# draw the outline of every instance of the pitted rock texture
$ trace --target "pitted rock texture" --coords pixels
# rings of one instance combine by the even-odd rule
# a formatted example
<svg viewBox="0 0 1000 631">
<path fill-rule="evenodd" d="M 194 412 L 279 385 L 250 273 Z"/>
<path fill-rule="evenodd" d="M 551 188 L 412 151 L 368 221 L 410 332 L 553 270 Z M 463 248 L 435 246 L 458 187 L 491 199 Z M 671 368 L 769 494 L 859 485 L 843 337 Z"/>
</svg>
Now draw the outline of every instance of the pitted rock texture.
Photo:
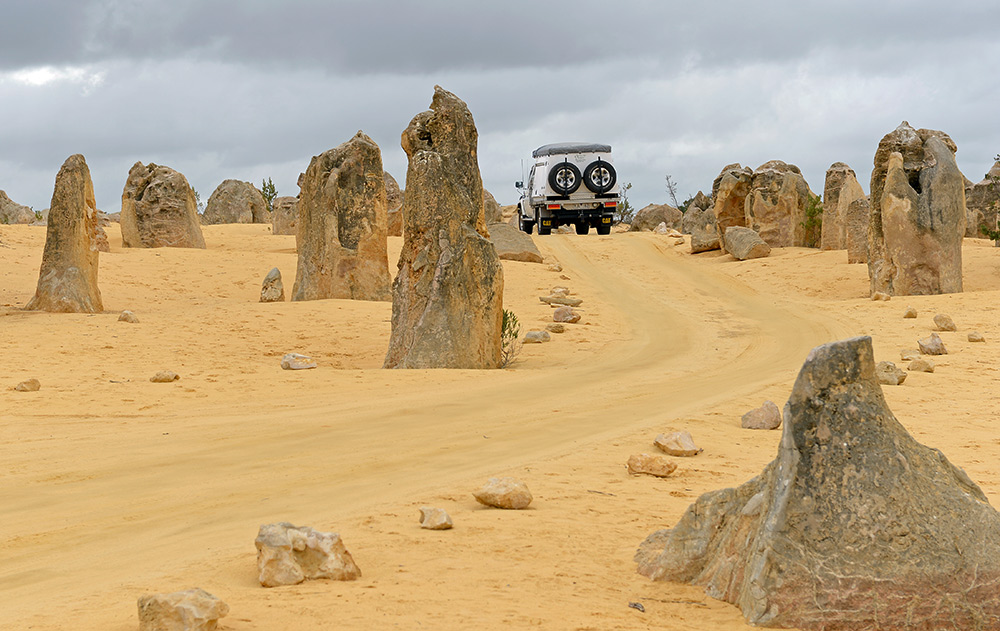
<svg viewBox="0 0 1000 631">
<path fill-rule="evenodd" d="M 751 625 L 811 629 L 996 629 L 1000 624 L 1000 517 L 975 483 L 940 452 L 917 443 L 890 413 L 876 379 L 871 338 L 863 337 L 823 345 L 809 353 L 786 406 L 786 421 L 777 458 L 757 477 L 736 488 L 706 493 L 689 508 L 674 528 L 653 533 L 635 554 L 640 573 L 655 580 L 687 582 L 704 587 L 708 595 L 736 604 Z"/>
<path fill-rule="evenodd" d="M 657 228 L 659 224 L 664 223 L 667 229 L 679 229 L 684 214 L 679 210 L 666 204 L 659 205 L 655 204 L 649 204 L 636 212 L 629 229 L 631 231 L 651 231 Z"/>
<path fill-rule="evenodd" d="M 139 631 L 215 631 L 218 627 L 218 620 L 226 616 L 229 611 L 228 605 L 213 595 L 199 588 L 195 588 L 175 593 L 146 595 L 138 599 Z"/>
<path fill-rule="evenodd" d="M 409 159 L 403 208 L 404 234 L 397 275 L 394 281 L 390 343 L 384 363 L 384 368 L 445 368 L 494 369 L 500 365 L 503 281 L 503 269 L 493 244 L 489 241 L 484 214 L 482 182 L 477 159 L 478 132 L 466 104 L 453 94 L 436 86 L 430 110 L 416 115 L 403 133 L 401 144 Z"/>
<path fill-rule="evenodd" d="M 720 238 L 715 215 L 712 209 L 701 210 L 689 208 L 685 214 L 685 220 L 690 219 L 686 225 L 691 234 L 690 245 L 691 253 L 697 253 L 721 249 Z"/>
<path fill-rule="evenodd" d="M 272 202 L 272 234 L 277 235 L 295 235 L 297 230 L 297 214 L 298 198 L 289 196 L 276 197 Z"/>
<path fill-rule="evenodd" d="M 726 229 L 734 226 L 743 227 L 747 226 L 745 209 L 746 199 L 750 191 L 751 180 L 753 173 L 749 167 L 743 167 L 737 163 L 725 166 L 713 183 L 712 198 L 714 202 L 713 210 L 720 240 L 720 248 L 726 252 L 725 235 Z"/>
<path fill-rule="evenodd" d="M 55 312 L 96 313 L 104 310 L 98 283 L 98 265 L 99 251 L 96 239 L 97 212 L 90 172 L 83 155 L 75 154 L 65 161 L 56 177 L 49 215 L 45 243 L 36 291 L 25 309 Z"/>
<path fill-rule="evenodd" d="M 893 295 L 923 295 L 962 292 L 962 246 L 967 220 L 964 179 L 955 162 L 956 145 L 946 133 L 932 130 L 916 130 L 904 121 L 897 129 L 883 137 L 876 152 L 871 180 L 869 250 L 870 293 L 883 292 Z"/>
<path fill-rule="evenodd" d="M 752 229 L 738 226 L 731 226 L 725 230 L 724 236 L 725 250 L 738 260 L 745 260 L 765 257 L 770 254 L 771 246 L 767 243 Z"/>
<path fill-rule="evenodd" d="M 980 230 L 981 226 L 994 231 L 998 228 L 998 210 L 1000 210 L 1000 161 L 997 161 L 980 182 L 965 188 L 967 208 L 975 221 L 972 225 L 967 226 L 966 236 L 980 238 L 986 238 Z"/>
<path fill-rule="evenodd" d="M 337 533 L 320 532 L 309 527 L 298 527 L 286 522 L 261 525 L 255 542 L 260 585 L 267 587 L 297 584 L 309 579 L 355 580 L 361 576 L 361 572 Z"/>
<path fill-rule="evenodd" d="M 844 246 L 847 250 L 848 264 L 867 263 L 868 259 L 868 239 L 870 219 L 870 207 L 869 200 L 855 176 L 848 174 L 839 191 L 837 213 L 844 225 Z"/>
<path fill-rule="evenodd" d="M 10 199 L 5 191 L 0 190 L 0 224 L 30 224 L 36 221 L 36 216 L 31 208 L 27 206 L 19 204 Z"/>
<path fill-rule="evenodd" d="M 751 177 L 750 190 L 745 203 L 746 217 L 746 226 L 753 229 L 771 247 L 806 246 L 820 242 L 815 228 L 807 229 L 805 210 L 812 194 L 798 167 L 779 160 L 772 160 L 758 167 Z"/>
<path fill-rule="evenodd" d="M 281 302 L 285 301 L 285 296 L 281 274 L 279 269 L 275 267 L 270 270 L 263 280 L 259 301 L 264 303 Z"/>
<path fill-rule="evenodd" d="M 386 197 L 380 148 L 360 130 L 352 139 L 312 159 L 308 168 L 300 180 L 301 190 L 297 207 L 297 233 L 298 261 L 291 299 L 295 301 L 335 298 L 378 301 L 390 299 L 386 231 Z"/>
<path fill-rule="evenodd" d="M 543 258 L 541 254 L 530 235 L 507 223 L 492 223 L 488 225 L 489 238 L 495 249 L 500 259 L 536 263 L 543 263 Z"/>
<path fill-rule="evenodd" d="M 855 172 L 846 164 L 842 162 L 834 162 L 827 171 L 824 186 L 820 247 L 824 250 L 837 250 L 846 248 L 846 218 L 840 213 L 839 202 L 840 191 L 849 178 L 857 179 Z"/>
<path fill-rule="evenodd" d="M 147 166 L 138 161 L 131 168 L 123 191 L 120 221 L 124 247 L 146 248 L 167 247 L 205 248 L 195 196 L 186 178 L 180 173 L 168 167 L 151 163 Z"/>
<path fill-rule="evenodd" d="M 516 478 L 506 477 L 500 478 L 489 478 L 483 486 L 473 494 L 476 500 L 481 504 L 492 507 L 510 510 L 519 510 L 527 508 L 534 499 L 526 484 Z"/>
<path fill-rule="evenodd" d="M 270 219 L 265 201 L 259 190 L 251 183 L 228 178 L 222 182 L 209 197 L 202 220 L 203 224 L 268 223 Z"/>
</svg>

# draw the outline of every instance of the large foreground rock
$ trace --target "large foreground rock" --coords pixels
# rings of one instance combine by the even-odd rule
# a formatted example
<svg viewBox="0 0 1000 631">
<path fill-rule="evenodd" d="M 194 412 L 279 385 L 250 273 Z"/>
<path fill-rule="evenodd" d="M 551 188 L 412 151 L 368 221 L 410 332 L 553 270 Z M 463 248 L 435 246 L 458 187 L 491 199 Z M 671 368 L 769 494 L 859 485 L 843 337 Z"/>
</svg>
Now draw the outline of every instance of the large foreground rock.
<svg viewBox="0 0 1000 631">
<path fill-rule="evenodd" d="M 151 163 L 147 166 L 138 161 L 131 168 L 123 191 L 120 221 L 124 247 L 148 248 L 169 247 L 206 248 L 200 224 L 194 193 L 185 177 L 180 173 L 168 167 Z"/>
<path fill-rule="evenodd" d="M 5 191 L 0 190 L 0 224 L 30 224 L 36 221 L 36 216 L 31 208 L 27 206 L 19 204 L 10 199 Z"/>
<path fill-rule="evenodd" d="M 99 252 L 97 238 L 98 219 L 93 186 L 89 169 L 83 156 L 75 153 L 65 161 L 56 177 L 49 213 L 45 245 L 35 294 L 25 309 L 55 312 L 72 312 L 95 313 L 104 310 L 98 284 L 98 262 Z"/>
<path fill-rule="evenodd" d="M 666 204 L 659 205 L 655 204 L 649 204 L 636 212 L 631 223 L 629 231 L 653 231 L 660 223 L 665 223 L 668 229 L 679 229 L 683 218 L 683 213 L 678 209 Z"/>
<path fill-rule="evenodd" d="M 965 204 L 965 180 L 955 161 L 956 145 L 946 133 L 933 130 L 914 130 L 905 120 L 897 129 L 883 137 L 875 155 L 871 182 L 869 252 L 870 293 L 882 292 L 892 295 L 922 295 L 962 292 L 962 245 L 967 219 Z"/>
<path fill-rule="evenodd" d="M 453 94 L 436 86 L 430 110 L 417 115 L 403 133 L 401 144 L 409 159 L 403 208 L 404 240 L 393 290 L 391 337 L 384 365 L 388 368 L 497 368 L 500 364 L 503 280 L 503 269 L 494 247 L 488 239 L 484 214 L 482 182 L 477 159 L 478 132 L 466 104 Z"/>
<path fill-rule="evenodd" d="M 352 139 L 312 159 L 308 168 L 300 180 L 296 238 L 298 253 L 296 276 L 291 299 L 295 301 L 325 299 L 388 300 L 390 296 L 386 233 L 386 198 L 380 149 L 371 138 L 359 131 Z"/>
<path fill-rule="evenodd" d="M 270 221 L 265 201 L 259 190 L 251 183 L 228 178 L 222 182 L 209 197 L 202 220 L 204 224 L 266 223 Z"/>
<path fill-rule="evenodd" d="M 337 533 L 320 532 L 309 527 L 296 527 L 288 522 L 261 525 L 255 542 L 260 585 L 267 587 L 296 584 L 308 579 L 353 580 L 361 576 L 361 572 Z"/>
<path fill-rule="evenodd" d="M 771 247 L 787 247 L 791 246 L 806 247 L 819 242 L 819 236 L 814 228 L 807 228 L 805 211 L 812 194 L 798 167 L 779 160 L 772 160 L 761 165 L 753 172 L 749 191 L 745 204 L 746 226 L 753 229 Z"/>
<path fill-rule="evenodd" d="M 736 604 L 751 625 L 821 629 L 997 629 L 1000 623 L 1000 517 L 974 483 L 939 451 L 917 443 L 891 414 L 876 378 L 871 339 L 864 337 L 823 345 L 809 353 L 786 406 L 786 421 L 777 458 L 757 477 L 737 488 L 707 492 L 690 507 L 674 528 L 652 534 L 636 553 L 640 573 L 653 579 L 687 582 L 702 586 L 709 595 Z"/>
<path fill-rule="evenodd" d="M 724 238 L 725 250 L 738 260 L 745 260 L 765 257 L 770 254 L 771 248 L 753 229 L 731 225 L 725 232 Z"/>
<path fill-rule="evenodd" d="M 138 599 L 139 631 L 215 631 L 218 627 L 218 620 L 228 614 L 229 608 L 227 604 L 213 595 L 199 588 L 195 588 L 179 592 L 147 595 Z"/>
<path fill-rule="evenodd" d="M 488 225 L 489 239 L 493 244 L 500 259 L 526 262 L 543 263 L 543 258 L 530 235 L 507 223 L 492 223 Z"/>
<path fill-rule="evenodd" d="M 276 197 L 272 202 L 272 234 L 277 235 L 295 235 L 297 230 L 297 214 L 298 198 L 290 196 Z"/>
</svg>

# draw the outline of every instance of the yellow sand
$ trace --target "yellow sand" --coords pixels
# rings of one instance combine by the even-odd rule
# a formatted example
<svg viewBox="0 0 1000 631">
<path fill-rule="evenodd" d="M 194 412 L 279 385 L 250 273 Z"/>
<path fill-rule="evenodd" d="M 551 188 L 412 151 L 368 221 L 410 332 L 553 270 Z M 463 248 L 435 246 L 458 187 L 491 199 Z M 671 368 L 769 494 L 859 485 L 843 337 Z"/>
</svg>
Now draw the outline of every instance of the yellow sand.
<svg viewBox="0 0 1000 631">
<path fill-rule="evenodd" d="M 0 226 L 0 629 L 125 631 L 137 628 L 136 599 L 146 593 L 202 587 L 231 605 L 226 630 L 429 629 L 747 629 L 736 607 L 706 597 L 699 587 L 649 581 L 636 574 L 632 554 L 647 533 L 672 525 L 700 493 L 744 482 L 774 457 L 780 432 L 741 430 L 740 415 L 768 398 L 783 406 L 805 354 L 815 345 L 859 334 L 873 335 L 877 360 L 894 360 L 932 330 L 935 313 L 950 313 L 960 331 L 941 334 L 951 354 L 935 359 L 935 374 L 911 373 L 903 386 L 884 388 L 895 415 L 920 441 L 940 448 L 996 501 L 1000 492 L 1000 393 L 996 387 L 1000 292 L 1000 250 L 981 240 L 965 241 L 965 294 L 869 301 L 866 266 L 846 264 L 845 252 L 776 249 L 769 258 L 739 263 L 715 253 L 693 256 L 667 236 L 645 234 L 534 237 L 544 254 L 564 266 L 562 274 L 537 264 L 505 262 L 505 307 L 519 315 L 524 332 L 551 322 L 551 309 L 536 298 L 563 284 L 583 299 L 584 319 L 545 345 L 526 345 L 513 368 L 502 371 L 383 371 L 391 305 L 337 300 L 260 305 L 260 281 L 277 265 L 290 295 L 295 270 L 294 237 L 270 235 L 267 225 L 205 227 L 208 250 L 124 250 L 116 224 L 108 230 L 113 252 L 100 255 L 100 285 L 107 312 L 91 316 L 21 312 L 34 292 L 45 233 L 44 227 Z M 270 590 L 257 585 L 254 540 L 259 525 L 278 520 L 340 533 L 364 574 L 355 583 L 316 581 Z M 670 429 L 688 429 L 704 451 L 666 479 L 627 475 L 624 464 L 631 453 L 654 452 L 653 437 Z M 536 498 L 528 511 L 503 511 L 481 508 L 470 495 L 487 477 L 513 474 L 526 482 Z M 456 523 L 452 531 L 421 531 L 418 507 L 446 508 Z M 286 352 L 308 353 L 320 363 L 315 371 L 282 371 L 278 363 Z M 149 377 L 163 368 L 182 375 L 172 384 L 150 384 Z M 12 386 L 34 376 L 43 386 L 37 393 L 14 392 Z M 137 313 L 139 325 L 116 321 L 123 308 Z M 974 328 L 987 336 L 985 345 L 965 341 Z M 392 269 L 402 240 L 390 238 Z M 920 311 L 916 320 L 901 319 L 907 305 Z M 627 606 L 641 601 L 645 614 Z"/>
</svg>

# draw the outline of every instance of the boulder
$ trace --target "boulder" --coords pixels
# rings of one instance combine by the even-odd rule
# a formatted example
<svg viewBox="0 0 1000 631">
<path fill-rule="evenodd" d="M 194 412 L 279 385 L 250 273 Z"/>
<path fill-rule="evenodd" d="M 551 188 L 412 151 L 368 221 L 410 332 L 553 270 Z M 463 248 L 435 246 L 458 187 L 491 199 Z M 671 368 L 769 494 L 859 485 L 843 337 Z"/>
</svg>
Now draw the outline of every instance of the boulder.
<svg viewBox="0 0 1000 631">
<path fill-rule="evenodd" d="M 168 167 L 151 163 L 147 166 L 137 161 L 130 170 L 122 195 L 122 206 L 120 218 L 123 246 L 139 248 L 172 247 L 206 248 L 197 210 L 197 204 L 194 193 L 185 177 L 180 173 Z"/>
<path fill-rule="evenodd" d="M 420 507 L 420 526 L 422 529 L 435 530 L 445 530 L 453 528 L 453 522 L 451 518 L 445 510 L 439 508 L 427 507 Z"/>
<path fill-rule="evenodd" d="M 25 308 L 29 310 L 75 313 L 96 313 L 104 310 L 98 283 L 98 263 L 99 251 L 96 241 L 97 213 L 90 171 L 83 156 L 76 153 L 65 161 L 56 177 L 46 233 L 46 239 L 35 294 Z"/>
<path fill-rule="evenodd" d="M 875 370 L 876 377 L 879 383 L 883 385 L 902 385 L 906 378 L 907 373 L 899 368 L 891 361 L 882 361 L 877 364 Z"/>
<path fill-rule="evenodd" d="M 753 173 L 749 167 L 742 167 L 739 163 L 725 166 L 713 183 L 712 198 L 714 202 L 713 209 L 720 241 L 720 249 L 726 250 L 724 238 L 726 229 L 733 226 L 747 227 L 745 207 L 746 198 L 749 193 L 751 180 Z"/>
<path fill-rule="evenodd" d="M 286 522 L 261 525 L 255 541 L 257 552 L 258 580 L 263 587 L 271 587 L 296 584 L 313 579 L 327 579 L 344 581 L 355 580 L 361 576 L 361 572 L 338 534 L 318 531 L 308 527 L 298 527 Z"/>
<path fill-rule="evenodd" d="M 919 340 L 918 341 L 918 347 L 921 354 L 928 355 L 942 355 L 947 354 L 947 350 L 938 333 L 932 332 L 929 337 Z"/>
<path fill-rule="evenodd" d="M 776 429 L 781 426 L 782 420 L 782 413 L 772 401 L 766 400 L 761 407 L 749 411 L 744 414 L 741 419 L 741 427 L 748 429 L 756 429 L 771 430 Z"/>
<path fill-rule="evenodd" d="M 967 334 L 967 341 L 974 343 L 981 343 L 986 341 L 984 336 L 978 331 L 974 331 Z"/>
<path fill-rule="evenodd" d="M 275 267 L 270 270 L 263 280 L 262 285 L 259 302 L 267 303 L 276 302 L 284 302 L 285 296 L 280 270 Z"/>
<path fill-rule="evenodd" d="M 820 247 L 824 250 L 837 250 L 846 248 L 846 217 L 840 214 L 839 199 L 840 192 L 849 177 L 856 179 L 856 173 L 846 164 L 842 162 L 834 162 L 826 172 L 823 199 L 823 209 Z"/>
<path fill-rule="evenodd" d="M 680 226 L 680 231 L 684 234 L 692 234 L 693 224 L 698 216 L 713 208 L 712 199 L 704 195 L 702 191 L 699 191 L 688 203 L 684 211 Z"/>
<path fill-rule="evenodd" d="M 551 337 L 548 331 L 528 331 L 525 335 L 523 341 L 524 344 L 546 343 L 550 341 Z"/>
<path fill-rule="evenodd" d="M 697 253 L 721 249 L 720 238 L 715 215 L 712 209 L 701 210 L 689 208 L 685 215 L 686 220 L 689 216 L 691 221 L 687 224 L 691 235 L 690 243 L 691 253 Z"/>
<path fill-rule="evenodd" d="M 476 500 L 483 505 L 497 508 L 518 510 L 527 508 L 533 498 L 526 485 L 518 479 L 508 477 L 489 478 L 485 485 L 473 494 Z"/>
<path fill-rule="evenodd" d="M 673 456 L 687 457 L 694 456 L 704 450 L 696 446 L 691 435 L 688 431 L 674 431 L 667 434 L 658 434 L 654 441 L 654 445 L 663 452 Z"/>
<path fill-rule="evenodd" d="M 488 225 L 489 240 L 493 244 L 499 258 L 503 260 L 510 260 L 534 263 L 543 263 L 543 258 L 530 235 L 507 223 L 492 223 Z"/>
<path fill-rule="evenodd" d="M 403 210 L 404 234 L 397 275 L 394 281 L 390 340 L 384 368 L 446 368 L 491 369 L 500 366 L 503 282 L 503 269 L 495 249 L 489 240 L 484 216 L 482 184 L 477 157 L 478 132 L 465 102 L 436 85 L 430 110 L 416 115 L 403 133 L 401 144 L 409 159 Z"/>
<path fill-rule="evenodd" d="M 934 130 L 916 130 L 904 121 L 897 129 L 882 138 L 875 155 L 871 183 L 871 201 L 868 266 L 871 292 L 881 291 L 894 295 L 921 295 L 962 292 L 962 245 L 967 219 L 965 205 L 964 179 L 955 162 L 956 145 L 948 135 Z"/>
<path fill-rule="evenodd" d="M 758 167 L 753 173 L 745 206 L 747 227 L 752 229 L 771 247 L 787 247 L 791 246 L 810 247 L 820 240 L 814 228 L 807 228 L 806 209 L 812 194 L 798 167 L 778 160 L 772 160 Z"/>
<path fill-rule="evenodd" d="M 219 618 L 225 617 L 229 612 L 228 605 L 213 595 L 199 588 L 194 588 L 180 592 L 145 595 L 138 599 L 139 631 L 216 631 Z"/>
<path fill-rule="evenodd" d="M 386 204 L 388 212 L 398 211 L 402 205 L 404 197 L 404 193 L 393 176 L 384 170 L 383 177 L 386 193 Z"/>
<path fill-rule="evenodd" d="M 0 190 L 0 224 L 31 224 L 35 222 L 37 218 L 34 212 L 30 207 L 19 204 L 10 199 L 5 191 Z"/>
<path fill-rule="evenodd" d="M 488 226 L 491 224 L 499 224 L 504 222 L 502 210 L 501 206 L 490 192 L 484 189 L 483 192 L 484 212 L 485 220 Z"/>
<path fill-rule="evenodd" d="M 296 238 L 298 259 L 291 301 L 326 299 L 385 300 L 390 299 L 386 230 L 386 198 L 380 149 L 371 138 L 359 131 L 352 139 L 313 158 L 300 180 Z"/>
<path fill-rule="evenodd" d="M 952 318 L 946 314 L 938 314 L 934 316 L 933 321 L 938 331 L 957 331 L 957 327 Z"/>
<path fill-rule="evenodd" d="M 553 321 L 557 323 L 577 323 L 581 318 L 581 314 L 577 312 L 570 306 L 557 307 L 553 312 Z"/>
<path fill-rule="evenodd" d="M 870 299 L 873 301 L 891 301 L 891 295 L 887 293 L 883 292 L 876 292 L 872 294 Z"/>
<path fill-rule="evenodd" d="M 40 390 L 40 380 L 33 378 L 26 380 L 19 383 L 14 387 L 15 391 L 22 392 L 36 392 Z"/>
<path fill-rule="evenodd" d="M 998 229 L 998 209 L 1000 209 L 1000 160 L 998 160 L 980 182 L 967 185 L 965 191 L 967 210 L 975 223 L 967 227 L 966 236 L 973 237 L 986 238 L 979 228 L 994 230 Z"/>
<path fill-rule="evenodd" d="M 915 358 L 908 364 L 907 370 L 911 372 L 919 372 L 934 373 L 934 364 L 930 360 L 919 358 Z"/>
<path fill-rule="evenodd" d="M 810 629 L 988 629 L 1000 625 L 1000 593 L 995 589 L 1000 572 L 1000 517 L 978 486 L 939 451 L 920 445 L 890 413 L 876 378 L 871 339 L 866 336 L 816 347 L 807 357 L 785 409 L 787 419 L 776 458 L 756 477 L 737 488 L 712 491 L 700 497 L 673 528 L 651 534 L 636 553 L 639 572 L 651 579 L 691 583 L 703 587 L 708 595 L 737 605 L 750 625 Z"/>
<path fill-rule="evenodd" d="M 770 254 L 771 248 L 753 229 L 731 225 L 724 233 L 725 250 L 738 260 L 745 260 L 765 257 Z"/>
<path fill-rule="evenodd" d="M 203 224 L 269 223 L 270 219 L 265 201 L 259 190 L 251 183 L 228 178 L 222 182 L 209 197 L 202 220 Z"/>
<path fill-rule="evenodd" d="M 668 229 L 676 229 L 680 227 L 683 214 L 680 210 L 666 204 L 659 205 L 653 204 L 649 204 L 636 212 L 629 229 L 631 231 L 652 231 L 661 223 L 665 223 Z"/>
<path fill-rule="evenodd" d="M 659 455 L 642 453 L 630 456 L 627 462 L 627 469 L 630 475 L 637 475 L 641 474 L 664 478 L 673 473 L 677 468 L 676 464 Z"/>
<path fill-rule="evenodd" d="M 279 235 L 295 235 L 297 230 L 297 214 L 298 198 L 289 196 L 276 197 L 272 202 L 272 213 L 271 217 L 272 225 L 272 234 Z"/>
<path fill-rule="evenodd" d="M 298 370 L 313 369 L 317 367 L 317 363 L 309 356 L 297 353 L 288 353 L 283 356 L 281 363 L 281 368 L 285 370 Z"/>
</svg>

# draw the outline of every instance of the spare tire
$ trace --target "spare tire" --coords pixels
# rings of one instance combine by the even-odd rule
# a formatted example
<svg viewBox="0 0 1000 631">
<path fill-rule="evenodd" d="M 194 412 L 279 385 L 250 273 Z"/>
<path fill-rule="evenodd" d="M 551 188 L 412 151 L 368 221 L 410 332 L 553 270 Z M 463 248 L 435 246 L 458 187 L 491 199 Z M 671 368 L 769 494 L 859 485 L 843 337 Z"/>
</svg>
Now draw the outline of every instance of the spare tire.
<svg viewBox="0 0 1000 631">
<path fill-rule="evenodd" d="M 568 195 L 574 192 L 579 188 L 581 180 L 581 175 L 579 170 L 575 164 L 571 163 L 567 160 L 554 166 L 550 171 L 548 177 L 548 183 L 555 192 L 561 195 Z"/>
<path fill-rule="evenodd" d="M 599 159 L 586 167 L 583 177 L 585 183 L 588 189 L 596 194 L 603 194 L 613 188 L 616 182 L 616 172 L 612 164 Z"/>
</svg>

